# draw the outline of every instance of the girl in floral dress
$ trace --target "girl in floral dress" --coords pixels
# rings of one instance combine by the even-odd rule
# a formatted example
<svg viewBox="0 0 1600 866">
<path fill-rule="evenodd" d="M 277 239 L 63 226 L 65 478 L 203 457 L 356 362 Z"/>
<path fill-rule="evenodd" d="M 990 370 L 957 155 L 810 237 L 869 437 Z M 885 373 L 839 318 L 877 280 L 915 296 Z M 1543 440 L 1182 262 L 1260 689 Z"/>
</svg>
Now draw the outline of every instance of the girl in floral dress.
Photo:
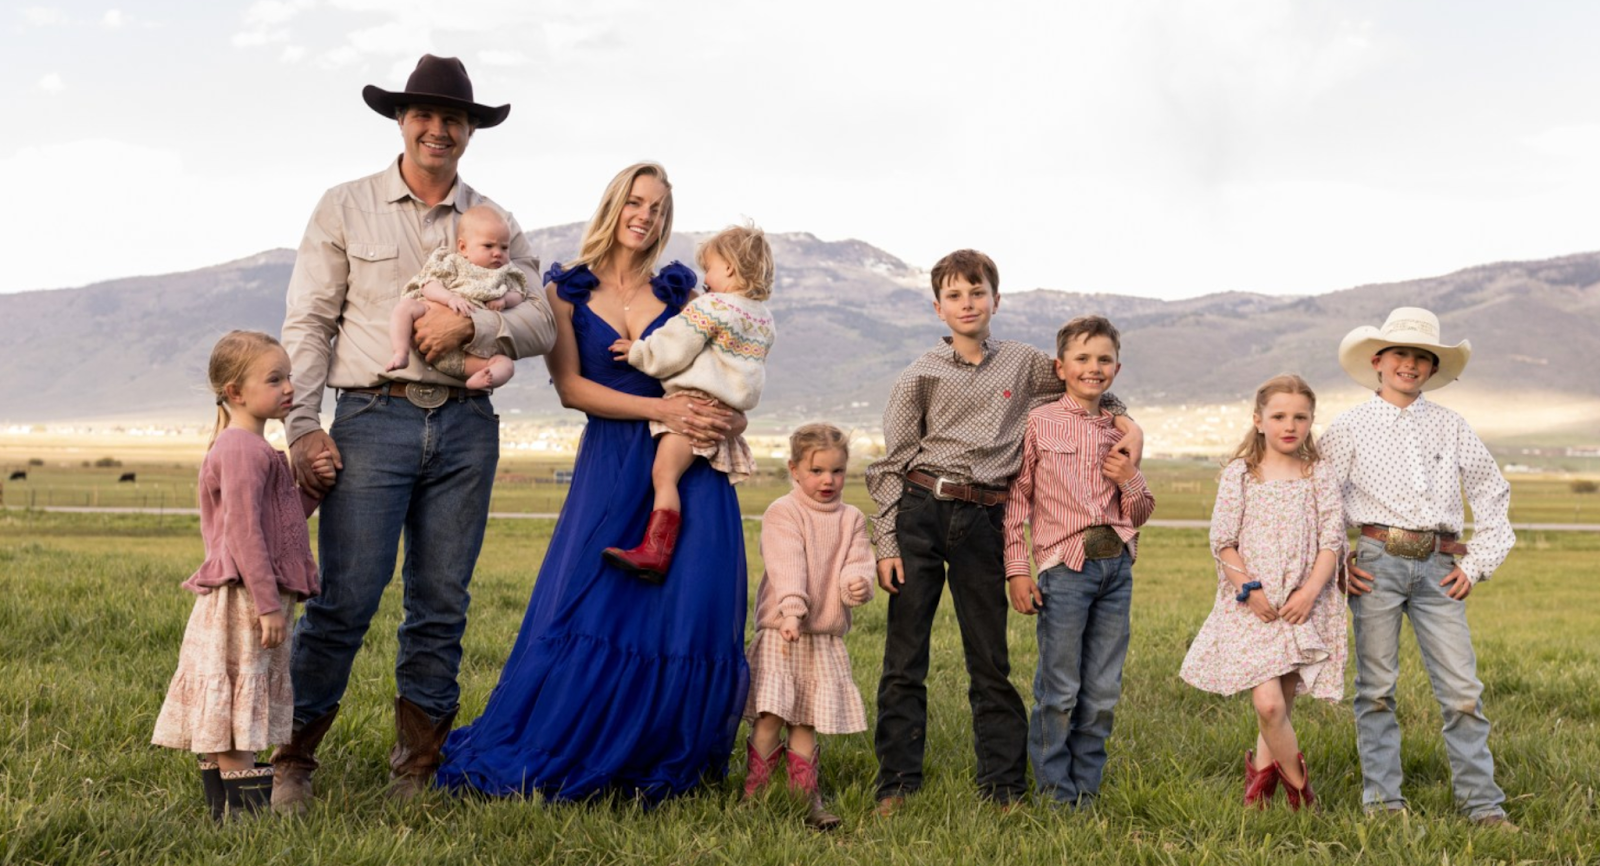
<svg viewBox="0 0 1600 866">
<path fill-rule="evenodd" d="M 1201 690 L 1227 695 L 1250 689 L 1260 731 L 1254 748 L 1245 755 L 1245 804 L 1265 808 L 1282 780 L 1291 809 L 1316 801 L 1290 717 L 1296 695 L 1306 694 L 1336 703 L 1342 699 L 1346 648 L 1345 610 L 1332 579 L 1346 542 L 1338 483 L 1319 460 L 1311 432 L 1316 397 L 1303 378 L 1287 374 L 1271 378 L 1256 390 L 1252 428 L 1221 474 L 1210 530 L 1210 546 L 1218 564 L 1218 590 L 1213 609 L 1189 649 L 1179 675 Z"/>
</svg>

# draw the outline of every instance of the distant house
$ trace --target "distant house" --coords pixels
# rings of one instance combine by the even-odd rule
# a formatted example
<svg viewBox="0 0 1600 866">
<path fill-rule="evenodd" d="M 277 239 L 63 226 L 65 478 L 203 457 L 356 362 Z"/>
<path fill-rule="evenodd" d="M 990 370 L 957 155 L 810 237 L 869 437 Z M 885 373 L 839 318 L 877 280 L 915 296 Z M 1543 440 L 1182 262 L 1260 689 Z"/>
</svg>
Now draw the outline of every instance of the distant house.
<svg viewBox="0 0 1600 866">
<path fill-rule="evenodd" d="M 569 469 L 558 469 L 554 471 L 554 482 L 560 484 L 570 484 L 573 478 L 573 470 Z"/>
</svg>

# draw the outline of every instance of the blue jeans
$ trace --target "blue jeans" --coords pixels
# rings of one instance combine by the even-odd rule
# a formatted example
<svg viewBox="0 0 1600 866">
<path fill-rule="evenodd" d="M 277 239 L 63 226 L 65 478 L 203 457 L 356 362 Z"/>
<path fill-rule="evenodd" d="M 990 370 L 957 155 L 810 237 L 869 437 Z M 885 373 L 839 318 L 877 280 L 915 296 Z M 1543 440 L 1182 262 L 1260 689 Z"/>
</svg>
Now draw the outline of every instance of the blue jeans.
<svg viewBox="0 0 1600 866">
<path fill-rule="evenodd" d="M 1493 759 L 1487 744 L 1490 727 L 1481 704 L 1482 682 L 1476 677 L 1476 662 L 1465 610 L 1465 602 L 1449 598 L 1440 582 L 1455 566 L 1454 556 L 1436 553 L 1429 560 L 1415 560 L 1386 554 L 1382 542 L 1364 537 L 1359 540 L 1357 566 L 1376 578 L 1371 593 L 1349 599 L 1355 627 L 1357 669 L 1354 708 L 1363 784 L 1363 804 L 1370 808 L 1401 808 L 1407 804 L 1402 794 L 1401 732 L 1395 713 L 1395 695 L 1399 672 L 1399 640 L 1402 614 L 1409 617 L 1443 720 L 1443 734 L 1452 774 L 1454 798 L 1459 808 L 1473 819 L 1503 814 L 1504 794 L 1494 781 Z"/>
<path fill-rule="evenodd" d="M 307 602 L 297 627 L 291 665 L 297 727 L 332 710 L 342 698 L 356 654 L 394 572 L 397 549 L 404 535 L 404 619 L 398 633 L 396 691 L 437 721 L 456 707 L 459 695 L 457 678 L 469 599 L 468 586 L 481 547 L 498 457 L 498 420 L 487 397 L 454 399 L 433 410 L 423 409 L 400 397 L 342 392 L 330 433 L 339 448 L 344 467 L 322 504 L 319 537 L 321 594 Z"/>
<path fill-rule="evenodd" d="M 1105 744 L 1112 731 L 1114 710 L 1120 696 L 1123 667 L 1129 645 L 1132 590 L 1131 558 L 1125 550 L 1119 557 L 1085 561 L 1080 572 L 1061 564 L 1039 574 L 1038 583 L 1044 602 L 1037 621 L 1038 662 L 1034 680 L 1034 705 L 1029 727 L 1028 748 L 1039 793 L 1067 806 L 1087 806 L 1098 794 L 1107 759 Z"/>
</svg>

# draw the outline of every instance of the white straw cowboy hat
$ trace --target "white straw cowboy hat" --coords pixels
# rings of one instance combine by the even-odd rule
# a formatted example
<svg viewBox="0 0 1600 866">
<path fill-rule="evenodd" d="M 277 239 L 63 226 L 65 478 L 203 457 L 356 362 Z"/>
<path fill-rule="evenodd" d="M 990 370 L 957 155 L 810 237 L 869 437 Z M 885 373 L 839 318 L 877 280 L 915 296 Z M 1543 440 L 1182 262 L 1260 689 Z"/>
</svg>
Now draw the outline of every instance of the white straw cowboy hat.
<svg viewBox="0 0 1600 866">
<path fill-rule="evenodd" d="M 1432 352 L 1438 359 L 1437 369 L 1422 386 L 1422 390 L 1433 390 L 1451 383 L 1460 377 L 1471 355 L 1470 340 L 1464 340 L 1452 346 L 1441 343 L 1439 321 L 1436 315 L 1426 309 L 1411 307 L 1401 307 L 1393 310 L 1381 328 L 1360 326 L 1345 336 L 1339 348 L 1339 360 L 1344 370 L 1363 386 L 1373 390 L 1381 388 L 1377 371 L 1372 367 L 1371 359 L 1385 348 L 1405 346 Z"/>
</svg>

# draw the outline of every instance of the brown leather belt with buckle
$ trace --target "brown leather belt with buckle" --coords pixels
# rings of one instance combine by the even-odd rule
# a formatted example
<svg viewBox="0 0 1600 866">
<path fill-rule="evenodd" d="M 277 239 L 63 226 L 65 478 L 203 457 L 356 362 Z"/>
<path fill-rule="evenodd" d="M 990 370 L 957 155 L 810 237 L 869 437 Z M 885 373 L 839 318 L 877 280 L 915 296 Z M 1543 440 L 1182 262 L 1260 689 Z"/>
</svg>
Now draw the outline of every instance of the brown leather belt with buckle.
<svg viewBox="0 0 1600 866">
<path fill-rule="evenodd" d="M 1360 531 L 1362 536 L 1385 542 L 1385 552 L 1391 555 L 1426 561 L 1435 551 L 1458 556 L 1466 556 L 1469 547 L 1457 541 L 1455 534 L 1435 531 L 1419 531 L 1374 524 L 1363 524 Z"/>
<path fill-rule="evenodd" d="M 1113 558 L 1121 555 L 1125 544 L 1114 528 L 1104 525 L 1096 525 L 1087 528 L 1082 535 L 1086 559 L 1097 560 Z"/>
<path fill-rule="evenodd" d="M 936 499 L 947 500 L 959 500 L 988 507 L 1003 503 L 1007 497 L 1007 491 L 980 486 L 955 483 L 941 477 L 936 477 L 920 470 L 915 469 L 906 473 L 905 477 L 907 481 L 931 492 Z"/>
<path fill-rule="evenodd" d="M 429 409 L 437 408 L 449 400 L 487 396 L 490 392 L 482 390 L 469 390 L 456 386 L 428 383 L 391 381 L 377 387 L 369 388 L 347 388 L 343 390 L 349 393 L 386 395 L 405 399 L 420 408 Z"/>
</svg>

